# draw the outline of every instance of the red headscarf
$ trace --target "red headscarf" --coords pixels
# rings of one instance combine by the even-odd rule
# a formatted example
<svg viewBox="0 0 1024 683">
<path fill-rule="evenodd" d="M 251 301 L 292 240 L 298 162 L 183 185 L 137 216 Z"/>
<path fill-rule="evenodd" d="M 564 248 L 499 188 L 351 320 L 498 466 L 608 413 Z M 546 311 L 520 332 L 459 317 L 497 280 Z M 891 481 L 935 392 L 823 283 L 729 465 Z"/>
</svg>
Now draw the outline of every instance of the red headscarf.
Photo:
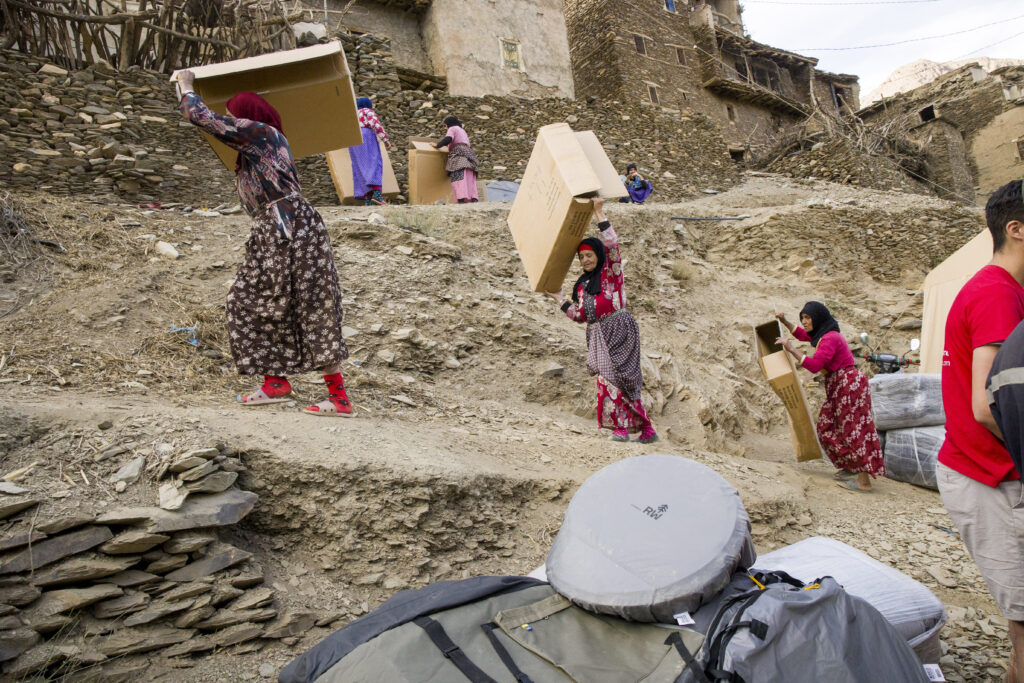
<svg viewBox="0 0 1024 683">
<path fill-rule="evenodd" d="M 229 113 L 236 118 L 242 118 L 266 124 L 275 128 L 284 135 L 280 116 L 276 109 L 263 98 L 256 93 L 247 91 L 238 93 L 229 99 L 226 104 Z M 240 166 L 241 154 L 236 159 L 236 173 Z"/>
</svg>

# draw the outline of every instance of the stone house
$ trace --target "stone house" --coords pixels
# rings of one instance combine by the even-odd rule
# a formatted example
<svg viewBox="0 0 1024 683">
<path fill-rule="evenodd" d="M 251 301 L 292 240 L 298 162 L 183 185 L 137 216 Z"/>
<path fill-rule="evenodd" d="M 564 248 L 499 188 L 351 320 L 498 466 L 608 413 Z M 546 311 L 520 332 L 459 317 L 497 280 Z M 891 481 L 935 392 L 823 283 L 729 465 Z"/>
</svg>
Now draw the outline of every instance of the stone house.
<svg viewBox="0 0 1024 683">
<path fill-rule="evenodd" d="M 992 191 L 1009 181 L 1024 176 L 1024 66 L 1006 66 L 989 73 L 975 64 L 968 64 L 913 90 L 882 99 L 859 111 L 857 115 L 867 123 L 883 123 L 893 121 L 908 128 L 910 136 L 920 143 L 925 153 L 928 181 L 940 196 L 972 203 L 985 201 Z"/>
<path fill-rule="evenodd" d="M 748 151 L 768 145 L 786 126 L 802 121 L 816 108 L 838 114 L 851 113 L 858 108 L 859 88 L 857 76 L 832 74 L 816 69 L 817 60 L 756 42 L 745 33 L 742 22 L 742 9 L 737 0 L 565 0 L 565 13 L 577 97 L 595 97 L 622 101 L 625 108 L 638 105 L 658 106 L 679 111 L 696 110 L 719 123 L 734 158 L 742 159 Z"/>
<path fill-rule="evenodd" d="M 426 80 L 445 81 L 450 94 L 477 97 L 488 95 L 510 95 L 526 97 L 574 97 L 574 92 L 562 0 L 372 0 L 322 0 L 304 0 L 318 21 L 326 15 L 328 32 L 334 32 L 342 24 L 352 33 L 385 35 L 390 38 L 394 65 L 400 77 L 412 87 Z"/>
</svg>

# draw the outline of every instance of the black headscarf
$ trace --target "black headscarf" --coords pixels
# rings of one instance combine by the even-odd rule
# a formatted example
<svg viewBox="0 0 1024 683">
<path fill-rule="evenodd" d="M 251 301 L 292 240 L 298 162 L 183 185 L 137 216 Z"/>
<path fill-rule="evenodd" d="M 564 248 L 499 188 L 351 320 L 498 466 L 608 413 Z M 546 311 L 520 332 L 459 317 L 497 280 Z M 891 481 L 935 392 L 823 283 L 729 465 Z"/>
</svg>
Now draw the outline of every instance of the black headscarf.
<svg viewBox="0 0 1024 683">
<path fill-rule="evenodd" d="M 626 166 L 626 169 L 627 175 L 630 170 L 637 170 L 637 165 L 634 163 L 630 163 Z"/>
<path fill-rule="evenodd" d="M 572 291 L 572 298 L 573 302 L 578 304 L 578 290 L 581 283 L 584 287 L 584 291 L 593 296 L 601 293 L 601 276 L 606 258 L 606 250 L 602 241 L 595 237 L 588 237 L 581 241 L 577 249 L 578 254 L 579 248 L 586 245 L 592 248 L 597 257 L 597 264 L 594 269 L 589 272 L 584 271 L 573 286 Z"/>
<path fill-rule="evenodd" d="M 457 117 L 453 116 L 449 116 L 444 119 L 443 123 L 448 127 L 457 126 L 461 126 L 461 121 Z"/>
<path fill-rule="evenodd" d="M 813 328 L 809 333 L 812 346 L 817 347 L 820 340 L 825 334 L 831 331 L 839 332 L 840 328 L 838 323 L 824 304 L 816 301 L 811 301 L 806 303 L 800 313 L 801 316 L 806 315 L 810 317 L 812 322 Z"/>
</svg>

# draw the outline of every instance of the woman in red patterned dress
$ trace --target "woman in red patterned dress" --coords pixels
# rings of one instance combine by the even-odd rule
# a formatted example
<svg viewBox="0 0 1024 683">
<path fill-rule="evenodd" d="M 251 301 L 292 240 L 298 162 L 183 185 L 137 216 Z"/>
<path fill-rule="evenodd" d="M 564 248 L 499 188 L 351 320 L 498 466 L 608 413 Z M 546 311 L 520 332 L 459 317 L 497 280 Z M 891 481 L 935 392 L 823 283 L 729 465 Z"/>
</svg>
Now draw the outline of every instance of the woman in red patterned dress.
<svg viewBox="0 0 1024 683">
<path fill-rule="evenodd" d="M 865 375 L 856 368 L 853 355 L 835 320 L 827 308 L 819 302 L 811 301 L 806 304 L 800 313 L 801 326 L 789 323 L 781 311 L 776 311 L 776 316 L 798 340 L 810 342 L 816 350 L 812 356 L 803 355 L 794 348 L 791 342 L 780 337 L 777 341 L 806 369 L 812 373 L 825 372 L 826 399 L 822 406 L 816 425 L 819 441 L 831 463 L 838 469 L 834 476 L 842 487 L 861 492 L 872 491 L 871 478 L 885 474 L 884 459 L 872 412 L 869 383 Z"/>
<path fill-rule="evenodd" d="M 560 302 L 561 310 L 576 323 L 587 323 L 587 364 L 590 374 L 597 376 L 597 414 L 599 427 L 613 429 L 612 440 L 626 442 L 631 432 L 639 432 L 639 442 L 652 444 L 659 438 L 642 404 L 641 395 L 643 380 L 640 365 L 640 343 L 637 323 L 627 310 L 620 250 L 616 234 L 603 212 L 604 199 L 594 198 L 593 203 L 601 238 L 588 237 L 579 244 L 577 254 L 584 271 L 573 287 L 571 301 L 563 299 L 561 291 L 546 295 Z"/>
</svg>

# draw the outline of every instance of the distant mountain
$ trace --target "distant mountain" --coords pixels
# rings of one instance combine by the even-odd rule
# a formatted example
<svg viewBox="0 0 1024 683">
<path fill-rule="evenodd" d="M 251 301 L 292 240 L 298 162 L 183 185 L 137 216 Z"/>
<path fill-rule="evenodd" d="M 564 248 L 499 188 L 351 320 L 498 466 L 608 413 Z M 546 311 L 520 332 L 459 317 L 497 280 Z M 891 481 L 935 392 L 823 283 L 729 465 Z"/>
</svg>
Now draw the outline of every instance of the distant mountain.
<svg viewBox="0 0 1024 683">
<path fill-rule="evenodd" d="M 957 69 L 967 64 L 978 63 L 987 73 L 1005 66 L 1024 65 L 1023 59 L 977 57 L 940 63 L 923 59 L 902 66 L 892 72 L 880 86 L 861 97 L 861 105 L 866 106 L 882 98 L 908 91 L 930 82 L 939 76 Z"/>
</svg>

